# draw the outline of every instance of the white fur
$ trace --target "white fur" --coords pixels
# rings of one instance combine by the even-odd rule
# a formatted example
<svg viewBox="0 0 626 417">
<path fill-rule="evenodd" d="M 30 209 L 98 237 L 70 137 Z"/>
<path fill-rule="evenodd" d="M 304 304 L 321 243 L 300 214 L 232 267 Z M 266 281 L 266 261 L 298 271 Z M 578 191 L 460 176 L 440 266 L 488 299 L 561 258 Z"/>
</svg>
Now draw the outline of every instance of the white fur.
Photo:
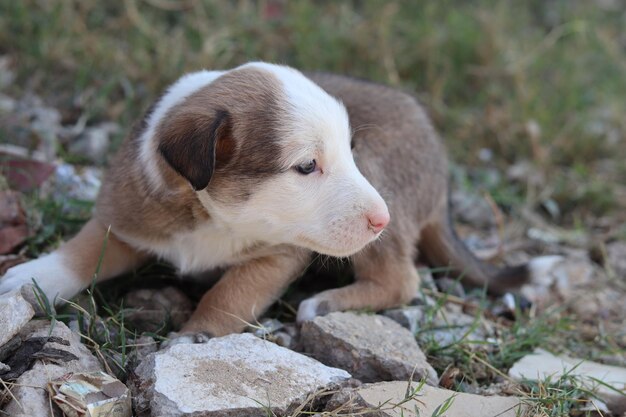
<svg viewBox="0 0 626 417">
<path fill-rule="evenodd" d="M 189 232 L 183 232 L 173 235 L 170 239 L 163 241 L 144 241 L 129 237 L 124 239 L 137 247 L 150 252 L 172 263 L 181 273 L 196 273 L 215 268 L 228 266 L 241 260 L 243 251 L 255 245 L 257 241 L 247 234 L 243 234 L 211 221 Z"/>
<path fill-rule="evenodd" d="M 275 175 L 258 186 L 248 200 L 234 205 L 216 202 L 204 190 L 196 194 L 211 215 L 211 221 L 190 232 L 180 232 L 163 241 L 140 240 L 132 236 L 124 236 L 122 231 L 116 231 L 122 239 L 140 249 L 149 251 L 171 262 L 183 272 L 196 272 L 241 262 L 243 254 L 259 244 L 269 246 L 286 244 L 298 246 L 333 256 L 348 256 L 356 252 L 379 236 L 368 228 L 368 213 L 388 213 L 385 201 L 359 171 L 353 159 L 350 147 L 351 132 L 347 112 L 342 103 L 329 95 L 299 72 L 287 67 L 262 63 L 251 63 L 239 68 L 252 67 L 273 73 L 283 87 L 282 103 L 288 114 L 279 126 L 283 158 L 278 162 L 285 172 Z M 225 72 L 201 71 L 184 76 L 171 86 L 158 102 L 148 119 L 145 131 L 140 138 L 141 144 L 140 162 L 155 190 L 167 193 L 157 163 L 159 157 L 155 133 L 159 124 L 172 108 L 200 89 L 207 86 Z M 82 289 L 82 285 L 66 266 L 58 254 L 51 254 L 34 261 L 12 268 L 0 282 L 0 294 L 30 282 L 34 276 L 49 297 L 70 297 Z M 319 170 L 309 175 L 301 175 L 291 168 L 313 159 L 317 161 Z M 303 313 L 299 316 L 311 317 L 312 312 Z"/>
<path fill-rule="evenodd" d="M 299 304 L 296 321 L 299 323 L 312 320 L 319 315 L 317 310 L 319 305 L 320 301 L 313 297 L 304 300 Z"/>
<path fill-rule="evenodd" d="M 67 263 L 59 253 L 53 252 L 53 253 L 43 256 L 35 260 L 22 264 L 10 268 L 0 281 L 0 294 L 6 293 L 28 284 L 32 284 L 34 279 L 43 292 L 52 303 L 56 299 L 58 301 L 67 300 L 72 297 L 77 293 L 84 289 L 83 281 L 76 277 L 73 271 L 67 265 Z"/>
<path fill-rule="evenodd" d="M 152 182 L 152 186 L 156 188 L 162 186 L 163 182 L 160 172 L 157 166 L 157 142 L 155 138 L 155 132 L 160 122 L 171 109 L 193 93 L 206 86 L 223 74 L 223 71 L 207 71 L 206 70 L 185 75 L 171 86 L 156 104 L 151 114 L 149 115 L 146 128 L 140 139 L 141 143 L 141 148 L 140 159 L 148 178 Z"/>
<path fill-rule="evenodd" d="M 280 121 L 280 134 L 284 153 L 281 165 L 286 171 L 262 183 L 247 202 L 236 207 L 221 205 L 202 192 L 198 196 L 210 212 L 239 233 L 273 244 L 285 243 L 302 246 L 318 252 L 334 256 L 350 256 L 378 236 L 368 229 L 367 213 L 389 213 L 381 196 L 363 176 L 354 163 L 350 147 L 351 131 L 345 106 L 293 68 L 263 63 L 250 63 L 243 67 L 253 67 L 268 71 L 275 75 L 282 85 L 286 100 L 285 106 L 289 113 L 287 120 Z M 315 159 L 321 171 L 305 176 L 297 173 L 292 167 Z"/>
</svg>

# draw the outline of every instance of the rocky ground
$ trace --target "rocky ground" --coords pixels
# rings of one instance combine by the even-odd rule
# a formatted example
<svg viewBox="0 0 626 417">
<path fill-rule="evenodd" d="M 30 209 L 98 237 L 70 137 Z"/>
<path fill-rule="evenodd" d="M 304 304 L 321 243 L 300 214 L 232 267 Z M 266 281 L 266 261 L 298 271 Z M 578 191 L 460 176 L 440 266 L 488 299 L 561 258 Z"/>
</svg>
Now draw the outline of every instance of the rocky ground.
<svg viewBox="0 0 626 417">
<path fill-rule="evenodd" d="M 311 293 L 351 279 L 341 270 L 339 282 L 325 268 L 311 270 L 267 314 L 242 334 L 213 339 L 196 344 L 162 345 L 170 331 L 180 329 L 207 283 L 196 280 L 182 282 L 167 265 L 153 264 L 121 282 L 115 281 L 80 296 L 58 311 L 31 286 L 0 298 L 0 415 L 22 416 L 75 415 L 108 416 L 258 416 L 341 415 L 410 416 L 622 415 L 626 414 L 626 244 L 606 227 L 599 233 L 571 232 L 548 223 L 530 210 L 508 219 L 490 199 L 455 184 L 453 201 L 459 233 L 478 256 L 495 262 L 518 263 L 538 256 L 557 255 L 543 273 L 544 282 L 521 289 L 522 298 L 509 294 L 496 300 L 416 263 L 424 283 L 411 304 L 375 314 L 368 312 L 333 313 L 296 327 L 293 315 L 298 302 Z M 0 144 L 0 275 L 10 267 L 55 246 L 62 237 L 73 233 L 88 216 L 101 179 L 101 164 L 107 159 L 109 143 L 122 129 L 109 121 L 87 126 L 82 119 L 68 125 L 62 113 L 33 95 L 16 97 L 0 94 L 0 125 L 10 143 Z M 522 163 L 507 171 L 507 181 L 520 181 L 534 174 Z"/>
</svg>

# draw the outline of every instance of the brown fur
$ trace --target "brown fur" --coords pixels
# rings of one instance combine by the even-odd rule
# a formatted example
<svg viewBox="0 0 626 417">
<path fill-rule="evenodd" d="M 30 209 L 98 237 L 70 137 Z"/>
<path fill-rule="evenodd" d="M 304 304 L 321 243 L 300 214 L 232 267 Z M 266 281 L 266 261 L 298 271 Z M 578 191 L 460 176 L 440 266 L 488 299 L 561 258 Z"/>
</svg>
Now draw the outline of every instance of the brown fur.
<svg viewBox="0 0 626 417">
<path fill-rule="evenodd" d="M 124 143 L 107 176 L 97 202 L 95 218 L 73 239 L 62 248 L 65 257 L 72 260 L 82 276 L 89 280 L 98 260 L 106 225 L 111 225 L 111 232 L 99 279 L 106 279 L 136 266 L 147 257 L 126 243 L 138 239 L 166 242 L 174 233 L 191 230 L 211 218 L 188 183 L 224 202 L 245 200 L 260 181 L 281 171 L 278 162 L 281 156 L 277 127 L 286 111 L 281 107 L 281 90 L 276 79 L 268 72 L 249 68 L 229 72 L 173 108 L 158 126 L 160 157 L 158 167 L 169 192 L 155 191 L 140 164 L 139 137 L 145 128 L 145 123 L 138 126 Z M 419 284 L 419 277 L 413 264 L 418 248 L 437 266 L 450 266 L 474 285 L 490 284 L 497 292 L 522 279 L 506 282 L 502 279 L 509 273 L 523 279 L 528 272 L 522 269 L 503 271 L 483 265 L 458 241 L 448 222 L 448 168 L 444 148 L 423 110 L 413 98 L 401 92 L 379 85 L 332 75 L 310 74 L 310 78 L 329 93 L 343 101 L 348 111 L 353 132 L 353 152 L 357 167 L 386 200 L 392 220 L 382 237 L 352 257 L 356 280 L 355 284 L 317 294 L 319 314 L 337 310 L 366 308 L 381 309 L 407 302 L 414 294 Z M 312 254 L 306 250 L 293 247 L 266 247 L 260 244 L 242 252 L 240 263 L 230 267 L 222 279 L 205 295 L 185 330 L 210 332 L 217 335 L 238 331 L 264 311 L 305 268 Z"/>
</svg>

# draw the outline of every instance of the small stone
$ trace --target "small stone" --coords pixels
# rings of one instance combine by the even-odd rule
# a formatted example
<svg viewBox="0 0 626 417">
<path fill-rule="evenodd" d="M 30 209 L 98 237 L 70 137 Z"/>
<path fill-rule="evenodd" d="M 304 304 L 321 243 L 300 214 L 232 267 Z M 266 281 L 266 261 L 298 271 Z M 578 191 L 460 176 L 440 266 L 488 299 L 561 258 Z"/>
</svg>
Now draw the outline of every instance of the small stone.
<svg viewBox="0 0 626 417">
<path fill-rule="evenodd" d="M 73 357 L 78 358 L 66 361 L 37 360 L 30 370 L 26 371 L 16 380 L 11 392 L 14 399 L 10 401 L 4 410 L 8 415 L 39 416 L 43 417 L 50 416 L 50 405 L 46 387 L 49 381 L 62 376 L 70 372 L 83 372 L 102 371 L 101 365 L 86 347 L 80 343 L 79 336 L 71 332 L 67 326 L 60 322 L 56 322 L 52 325 L 46 321 L 31 321 L 20 331 L 19 336 L 23 341 L 35 338 L 49 338 L 58 342 L 50 341 L 44 345 L 44 349 L 51 351 L 62 351 L 69 358 Z"/>
<path fill-rule="evenodd" d="M 78 168 L 69 164 L 61 164 L 56 167 L 54 178 L 50 183 L 52 196 L 56 201 L 62 203 L 70 199 L 75 199 L 89 201 L 94 201 L 100 189 L 102 174 L 102 170 L 94 167 L 82 167 Z M 64 206 L 65 211 L 71 210 L 70 206 Z"/>
<path fill-rule="evenodd" d="M 424 307 L 412 307 L 407 307 L 387 310 L 382 313 L 385 317 L 390 318 L 403 327 L 409 330 L 412 334 L 416 334 L 420 327 L 419 323 L 424 319 Z"/>
<path fill-rule="evenodd" d="M 11 252 L 23 244 L 30 234 L 25 212 L 22 206 L 20 194 L 14 191 L 8 190 L 0 191 L 0 254 L 6 254 Z"/>
<path fill-rule="evenodd" d="M 465 223 L 473 225 L 480 228 L 488 228 L 495 225 L 495 218 L 492 210 L 488 202 L 477 193 L 471 193 L 465 190 L 457 189 L 451 193 L 451 204 L 454 217 Z"/>
<path fill-rule="evenodd" d="M 10 371 L 11 369 L 11 367 L 6 364 L 2 362 L 0 362 L 0 374 L 2 374 Z"/>
<path fill-rule="evenodd" d="M 576 290 L 585 286 L 593 282 L 595 273 L 595 268 L 589 259 L 581 257 L 542 256 L 534 259 L 530 262 L 530 266 L 533 271 L 533 282 L 523 286 L 520 291 L 525 297 L 541 307 L 554 300 L 555 293 L 565 300 L 569 300 L 577 294 Z"/>
<path fill-rule="evenodd" d="M 0 346 L 4 345 L 24 327 L 30 320 L 34 316 L 35 312 L 31 305 L 21 294 L 20 289 L 6 294 L 0 295 L 0 330 Z"/>
<path fill-rule="evenodd" d="M 610 268 L 621 281 L 626 282 L 626 242 L 621 241 L 617 241 L 606 245 L 607 263 Z"/>
<path fill-rule="evenodd" d="M 144 335 L 136 339 L 133 344 L 136 351 L 137 357 L 142 360 L 150 354 L 155 352 L 159 349 L 157 343 L 154 338 Z"/>
<path fill-rule="evenodd" d="M 349 380 L 350 375 L 342 370 L 328 367 L 310 358 L 256 337 L 247 333 L 214 338 L 203 344 L 178 344 L 150 355 L 141 363 L 132 379 L 132 388 L 134 392 L 136 414 L 140 417 L 147 416 L 200 416 L 207 417 L 244 415 L 249 416 L 285 415 L 307 398 L 309 394 L 322 389 L 336 389 L 343 382 Z"/>
<path fill-rule="evenodd" d="M 279 320 L 271 318 L 266 318 L 261 321 L 258 326 L 251 327 L 252 333 L 256 336 L 262 338 L 266 338 L 271 335 L 277 331 L 282 329 L 284 326 Z"/>
<path fill-rule="evenodd" d="M 91 162 L 99 164 L 105 162 L 107 152 L 111 142 L 111 136 L 120 131 L 120 127 L 117 123 L 107 122 L 92 127 L 86 128 L 70 145 L 68 149 L 70 153 L 84 157 Z"/>
<path fill-rule="evenodd" d="M 280 346 L 288 348 L 291 348 L 293 344 L 293 340 L 292 336 L 285 332 L 280 331 L 282 332 L 278 332 L 273 335 L 273 341 Z"/>
<path fill-rule="evenodd" d="M 519 397 L 483 396 L 458 392 L 424 385 L 420 388 L 416 382 L 395 381 L 372 384 L 367 384 L 355 389 L 345 389 L 334 395 L 327 404 L 326 411 L 331 413 L 336 410 L 341 410 L 341 415 L 357 415 L 367 417 L 412 417 L 438 415 L 436 410 L 449 401 L 451 405 L 444 415 L 448 417 L 469 417 L 486 416 L 515 417 L 524 414 L 526 408 Z"/>
<path fill-rule="evenodd" d="M 61 409 L 66 416 L 111 417 L 132 417 L 131 400 L 129 389 L 120 381 L 103 372 L 90 372 L 88 373 L 73 373 L 65 375 L 49 382 L 47 388 L 52 401 Z"/>
<path fill-rule="evenodd" d="M 462 312 L 458 305 L 451 304 L 439 309 L 434 316 L 419 323 L 420 327 L 418 330 L 418 339 L 434 341 L 440 346 L 448 346 L 459 342 L 463 340 L 478 340 L 485 341 L 488 337 L 489 329 L 485 328 L 484 323 L 469 315 Z"/>
<path fill-rule="evenodd" d="M 509 376 L 517 380 L 542 380 L 549 377 L 554 381 L 566 374 L 570 377 L 577 377 L 582 385 L 591 392 L 595 392 L 600 399 L 604 401 L 613 414 L 620 415 L 626 412 L 626 368 L 611 366 L 569 357 L 564 355 L 556 356 L 542 349 L 536 349 L 534 353 L 524 357 L 513 365 L 509 372 Z"/>
<path fill-rule="evenodd" d="M 378 315 L 362 315 L 346 312 L 335 312 L 304 323 L 301 330 L 301 341 L 305 351 L 325 364 L 348 370 L 356 378 L 366 382 L 374 382 L 383 380 L 406 379 L 412 378 L 416 380 L 426 379 L 427 383 L 437 384 L 438 377 L 434 369 L 428 363 L 424 354 L 419 347 L 412 333 L 389 318 Z"/>
<path fill-rule="evenodd" d="M 466 294 L 464 289 L 462 285 L 458 279 L 452 279 L 447 277 L 443 277 L 435 281 L 438 288 L 441 292 L 455 296 L 461 298 L 465 298 Z"/>
<path fill-rule="evenodd" d="M 192 304 L 188 297 L 180 290 L 171 286 L 159 289 L 141 289 L 132 291 L 126 294 L 124 298 L 124 305 L 131 310 L 126 313 L 126 321 L 139 331 L 148 332 L 156 332 L 161 329 L 169 327 L 179 330 L 189 318 L 192 312 Z"/>
</svg>

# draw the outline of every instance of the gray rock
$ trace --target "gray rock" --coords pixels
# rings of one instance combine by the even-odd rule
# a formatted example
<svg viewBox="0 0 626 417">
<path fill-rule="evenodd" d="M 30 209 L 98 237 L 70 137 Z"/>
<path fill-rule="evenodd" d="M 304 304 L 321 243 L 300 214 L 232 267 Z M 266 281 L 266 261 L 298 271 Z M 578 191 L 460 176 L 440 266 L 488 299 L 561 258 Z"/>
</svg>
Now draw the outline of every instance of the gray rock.
<svg viewBox="0 0 626 417">
<path fill-rule="evenodd" d="M 58 202 L 64 202 L 70 199 L 76 199 L 88 201 L 94 201 L 99 191 L 102 177 L 102 170 L 94 167 L 76 167 L 72 165 L 63 163 L 58 165 L 55 171 L 54 177 L 49 186 L 53 198 Z"/>
<path fill-rule="evenodd" d="M 294 346 L 293 337 L 289 334 L 286 332 L 280 331 L 273 334 L 273 340 L 271 340 L 280 346 L 288 348 L 292 348 L 293 344 Z"/>
<path fill-rule="evenodd" d="M 20 290 L 9 292 L 0 296 L 0 346 L 5 344 L 19 332 L 34 315 L 35 311 L 31 305 L 22 295 Z"/>
<path fill-rule="evenodd" d="M 119 132 L 121 127 L 118 124 L 110 122 L 106 122 L 98 125 L 87 128 L 71 143 L 68 150 L 73 154 L 79 155 L 95 163 L 102 163 L 105 161 L 107 152 L 111 142 L 111 136 Z"/>
<path fill-rule="evenodd" d="M 188 297 L 181 291 L 174 287 L 169 286 L 161 289 L 140 289 L 132 291 L 125 295 L 124 300 L 124 304 L 129 310 L 125 316 L 126 321 L 131 324 L 137 329 L 141 331 L 155 332 L 165 327 L 170 326 L 175 329 L 180 329 L 188 319 L 192 313 L 192 304 Z"/>
<path fill-rule="evenodd" d="M 412 306 L 408 307 L 387 310 L 382 313 L 385 316 L 393 320 L 405 328 L 409 330 L 412 334 L 416 334 L 424 317 L 424 307 L 419 307 Z"/>
<path fill-rule="evenodd" d="M 0 373 L 2 373 L 7 372 L 11 370 L 10 366 L 7 365 L 7 364 L 0 362 Z"/>
<path fill-rule="evenodd" d="M 437 280 L 436 279 L 436 284 L 439 290 L 444 293 L 448 294 L 453 295 L 460 298 L 465 298 L 466 296 L 465 290 L 459 280 L 446 277 L 443 277 Z"/>
<path fill-rule="evenodd" d="M 250 331 L 256 336 L 262 338 L 266 338 L 270 336 L 279 330 L 283 329 L 284 325 L 279 320 L 271 318 L 264 318 L 257 326 L 249 327 L 248 330 Z"/>
<path fill-rule="evenodd" d="M 246 333 L 211 339 L 204 344 L 178 344 L 150 355 L 138 367 L 132 381 L 135 400 L 135 409 L 138 416 L 192 416 L 196 417 L 233 416 L 267 416 L 270 412 L 282 416 L 306 399 L 309 394 L 321 389 L 334 388 L 351 377 L 343 370 L 327 367 L 312 359 Z"/>
<path fill-rule="evenodd" d="M 484 340 L 488 338 L 491 329 L 486 328 L 486 322 L 481 320 L 477 321 L 474 317 L 464 313 L 456 305 L 450 304 L 439 307 L 433 314 L 427 314 L 427 308 L 433 307 L 416 307 L 412 306 L 395 309 L 387 310 L 383 314 L 409 330 L 413 334 L 418 336 L 418 340 L 434 341 L 440 346 L 446 346 L 464 340 Z"/>
<path fill-rule="evenodd" d="M 334 395 L 328 403 L 326 409 L 329 413 L 340 409 L 342 415 L 349 415 L 353 414 L 366 417 L 412 417 L 436 415 L 436 409 L 447 401 L 451 401 L 451 406 L 445 413 L 445 417 L 467 417 L 488 416 L 513 417 L 524 415 L 525 407 L 519 398 L 498 396 L 482 396 L 457 392 L 425 385 L 420 388 L 418 384 L 414 382 L 409 385 L 405 380 L 372 384 L 367 384 L 355 389 L 345 389 Z"/>
<path fill-rule="evenodd" d="M 626 412 L 626 368 L 611 366 L 569 357 L 564 355 L 556 356 L 542 349 L 536 349 L 533 354 L 525 356 L 513 365 L 508 375 L 517 380 L 542 380 L 549 377 L 554 381 L 566 374 L 570 377 L 577 377 L 581 384 L 586 388 L 597 395 L 615 415 L 621 415 Z"/>
<path fill-rule="evenodd" d="M 389 318 L 378 315 L 361 315 L 345 312 L 337 312 L 303 323 L 301 331 L 301 341 L 305 351 L 325 364 L 348 370 L 356 378 L 366 382 L 374 382 L 384 380 L 420 380 L 424 378 L 431 384 L 436 384 L 438 379 L 436 372 L 427 362 L 412 333 Z"/>
<path fill-rule="evenodd" d="M 79 336 L 70 331 L 68 327 L 58 321 L 52 326 L 48 321 L 30 321 L 20 332 L 19 337 L 23 340 L 36 337 L 53 337 L 62 339 L 70 344 L 68 345 L 59 343 L 49 342 L 43 347 L 63 351 L 70 356 L 74 355 L 77 359 L 57 363 L 47 360 L 42 361 L 37 360 L 31 369 L 22 374 L 15 382 L 11 392 L 13 397 L 4 410 L 8 415 L 19 415 L 43 417 L 50 416 L 50 405 L 46 387 L 49 381 L 62 376 L 69 372 L 81 372 L 102 371 L 102 367 L 98 361 L 85 346 L 80 343 Z"/>
<path fill-rule="evenodd" d="M 457 189 L 451 193 L 451 204 L 453 212 L 453 216 L 463 222 L 482 228 L 489 228 L 496 224 L 492 209 L 487 201 L 477 193 L 471 193 L 465 190 Z"/>
<path fill-rule="evenodd" d="M 418 330 L 418 339 L 422 340 L 426 339 L 434 341 L 440 346 L 447 346 L 465 340 L 479 340 L 483 341 L 488 338 L 490 328 L 486 328 L 486 321 L 482 320 L 476 320 L 476 318 L 462 312 L 453 310 L 454 305 L 444 307 L 437 311 L 435 315 L 426 320 L 422 321 Z"/>
<path fill-rule="evenodd" d="M 617 241 L 606 245 L 607 259 L 608 266 L 611 268 L 618 278 L 619 278 L 626 283 L 626 242 L 621 241 Z"/>
</svg>

